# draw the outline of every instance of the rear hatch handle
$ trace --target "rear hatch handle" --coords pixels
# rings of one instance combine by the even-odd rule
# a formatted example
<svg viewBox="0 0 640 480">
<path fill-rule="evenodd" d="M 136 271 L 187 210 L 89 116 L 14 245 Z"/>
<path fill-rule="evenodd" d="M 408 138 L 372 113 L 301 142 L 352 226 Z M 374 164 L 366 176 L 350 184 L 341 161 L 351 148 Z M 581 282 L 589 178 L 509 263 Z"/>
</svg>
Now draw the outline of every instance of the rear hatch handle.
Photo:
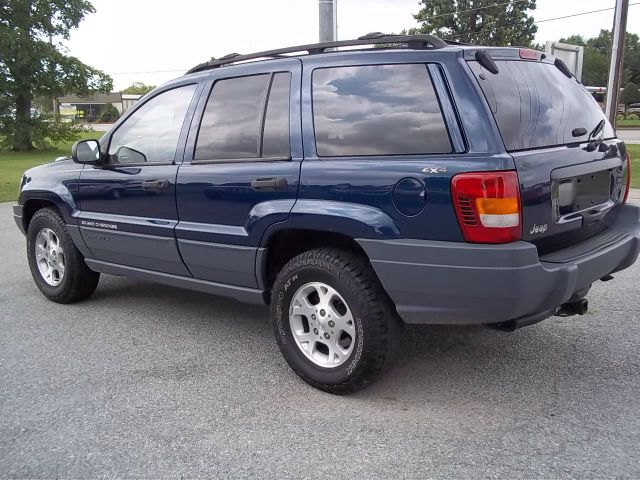
<svg viewBox="0 0 640 480">
<path fill-rule="evenodd" d="M 585 226 L 590 224 L 602 218 L 616 203 L 612 200 L 608 200 L 607 202 L 580 211 L 567 214 L 559 218 L 557 223 L 564 224 L 577 221 L 582 220 L 582 225 Z"/>
</svg>

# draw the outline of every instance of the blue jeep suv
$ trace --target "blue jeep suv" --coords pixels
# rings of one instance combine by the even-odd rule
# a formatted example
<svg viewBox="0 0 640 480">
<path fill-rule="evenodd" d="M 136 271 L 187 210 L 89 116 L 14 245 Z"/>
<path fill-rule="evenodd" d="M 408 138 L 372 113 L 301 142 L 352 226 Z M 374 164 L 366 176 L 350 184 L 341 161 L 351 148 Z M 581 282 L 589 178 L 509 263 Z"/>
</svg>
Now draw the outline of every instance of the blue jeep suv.
<svg viewBox="0 0 640 480">
<path fill-rule="evenodd" d="M 535 323 L 550 316 L 584 314 L 591 284 L 633 264 L 639 254 L 640 209 L 626 203 L 630 180 L 630 157 L 595 101 L 560 60 L 529 49 L 453 45 L 430 35 L 402 36 L 368 35 L 356 40 L 299 46 L 247 55 L 232 54 L 202 64 L 146 95 L 99 140 L 77 142 L 69 158 L 28 170 L 23 176 L 14 219 L 27 238 L 28 261 L 36 284 L 46 297 L 62 304 L 86 299 L 96 289 L 100 273 L 150 280 L 270 306 L 276 340 L 290 367 L 310 385 L 336 394 L 353 391 L 371 382 L 391 360 L 402 323 L 437 324 L 487 324 L 507 331 Z"/>
</svg>

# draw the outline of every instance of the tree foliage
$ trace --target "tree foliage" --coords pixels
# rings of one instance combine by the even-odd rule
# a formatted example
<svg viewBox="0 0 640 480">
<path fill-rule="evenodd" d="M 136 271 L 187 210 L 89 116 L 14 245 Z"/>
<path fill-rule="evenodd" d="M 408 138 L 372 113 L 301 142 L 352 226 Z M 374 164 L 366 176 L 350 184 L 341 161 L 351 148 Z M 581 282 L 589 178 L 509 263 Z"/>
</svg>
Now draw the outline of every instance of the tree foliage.
<svg viewBox="0 0 640 480">
<path fill-rule="evenodd" d="M 582 84 L 593 86 L 606 86 L 607 82 L 612 42 L 611 31 L 602 29 L 597 37 L 586 39 L 580 35 L 572 35 L 559 41 L 585 47 L 583 62 Z M 640 39 L 638 35 L 626 32 L 625 49 L 623 60 L 623 84 L 630 81 L 640 85 Z"/>
<path fill-rule="evenodd" d="M 530 46 L 537 30 L 533 17 L 529 16 L 527 12 L 536 8 L 536 0 L 513 0 L 506 2 L 497 2 L 493 0 L 421 0 L 422 9 L 413 17 L 422 24 L 417 28 L 411 29 L 410 33 L 434 34 L 443 38 L 464 43 L 505 46 L 507 45 Z"/>
<path fill-rule="evenodd" d="M 19 150 L 29 150 L 33 148 L 34 137 L 49 137 L 47 129 L 54 137 L 59 130 L 65 130 L 63 126 L 55 125 L 55 120 L 40 121 L 32 111 L 32 104 L 35 97 L 52 98 L 68 94 L 87 95 L 98 92 L 109 92 L 112 87 L 112 79 L 102 72 L 83 63 L 75 57 L 66 55 L 60 42 L 69 38 L 70 31 L 78 26 L 86 14 L 95 12 L 93 7 L 88 0 L 3 0 L 0 4 L 0 100 L 0 133 L 12 149 Z"/>
<path fill-rule="evenodd" d="M 115 122 L 120 116 L 120 114 L 116 107 L 112 103 L 107 103 L 103 112 L 100 117 L 100 121 L 104 122 L 111 123 Z"/>
<path fill-rule="evenodd" d="M 147 85 L 142 82 L 133 82 L 130 86 L 122 90 L 122 93 L 126 94 L 130 94 L 143 95 L 157 87 L 154 85 Z"/>
<path fill-rule="evenodd" d="M 625 104 L 625 110 L 628 110 L 629 105 L 636 103 L 640 103 L 640 91 L 635 83 L 629 81 L 624 88 L 619 98 L 620 103 Z"/>
</svg>

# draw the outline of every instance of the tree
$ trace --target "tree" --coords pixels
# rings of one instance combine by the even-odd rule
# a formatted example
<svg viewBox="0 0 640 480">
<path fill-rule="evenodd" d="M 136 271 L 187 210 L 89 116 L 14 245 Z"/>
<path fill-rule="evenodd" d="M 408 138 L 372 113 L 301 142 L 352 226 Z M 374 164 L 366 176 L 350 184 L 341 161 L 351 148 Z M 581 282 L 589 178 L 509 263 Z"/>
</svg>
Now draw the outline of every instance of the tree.
<svg viewBox="0 0 640 480">
<path fill-rule="evenodd" d="M 566 38 L 560 39 L 560 42 L 584 47 L 583 65 L 582 74 L 582 84 L 589 86 L 605 86 L 607 82 L 609 64 L 607 54 L 601 53 L 600 48 L 595 48 L 588 43 L 595 39 L 587 40 L 580 35 L 573 35 Z"/>
<path fill-rule="evenodd" d="M 591 86 L 606 86 L 607 82 L 612 41 L 611 31 L 602 29 L 597 37 L 586 39 L 580 35 L 574 35 L 561 39 L 560 42 L 584 46 L 584 50 L 582 83 Z M 625 42 L 625 48 L 623 62 L 623 83 L 631 81 L 637 84 L 640 83 L 640 39 L 637 34 L 626 33 Z"/>
<path fill-rule="evenodd" d="M 624 88 L 620 96 L 619 101 L 625 105 L 625 115 L 627 112 L 630 104 L 640 103 L 640 91 L 635 83 L 629 81 Z"/>
<path fill-rule="evenodd" d="M 100 117 L 100 121 L 108 123 L 112 123 L 116 121 L 120 117 L 120 113 L 114 105 L 110 103 L 107 103 L 103 112 Z"/>
<path fill-rule="evenodd" d="M 154 85 L 147 85 L 142 82 L 133 82 L 130 86 L 122 90 L 122 93 L 127 94 L 132 94 L 143 95 L 157 87 Z"/>
<path fill-rule="evenodd" d="M 491 0 L 420 0 L 423 7 L 414 17 L 421 25 L 418 29 L 410 29 L 410 33 L 433 34 L 451 40 L 467 43 L 504 46 L 508 45 L 529 46 L 533 40 L 537 29 L 533 17 L 529 16 L 526 11 L 536 9 L 536 0 L 512 0 L 508 2 L 498 2 Z"/>
<path fill-rule="evenodd" d="M 70 31 L 78 26 L 85 15 L 95 11 L 89 0 L 3 0 L 0 4 L 0 96 L 12 105 L 15 113 L 6 108 L 0 111 L 0 133 L 13 150 L 32 150 L 34 134 L 41 138 L 51 122 L 37 121 L 31 111 L 33 101 L 35 97 L 55 98 L 67 94 L 87 95 L 98 92 L 110 92 L 113 80 L 106 74 L 83 63 L 76 58 L 63 53 L 61 41 L 69 38 Z M 56 126 L 51 129 L 52 134 L 60 130 Z"/>
</svg>

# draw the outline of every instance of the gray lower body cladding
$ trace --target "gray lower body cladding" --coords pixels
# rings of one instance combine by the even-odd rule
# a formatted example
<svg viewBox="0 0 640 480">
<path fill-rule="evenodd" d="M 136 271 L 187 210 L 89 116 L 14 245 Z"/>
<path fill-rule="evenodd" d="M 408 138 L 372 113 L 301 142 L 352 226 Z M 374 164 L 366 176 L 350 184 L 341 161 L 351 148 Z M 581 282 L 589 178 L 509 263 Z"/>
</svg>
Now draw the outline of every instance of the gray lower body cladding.
<svg viewBox="0 0 640 480">
<path fill-rule="evenodd" d="M 551 315 L 558 306 L 587 291 L 592 283 L 608 274 L 624 269 L 634 263 L 640 251 L 640 208 L 625 204 L 607 230 L 589 240 L 539 258 L 536 246 L 527 242 L 517 242 L 501 245 L 490 245 L 405 239 L 395 240 L 357 240 L 369 257 L 374 269 L 402 319 L 407 323 L 424 324 L 483 324 L 503 322 L 524 317 L 543 314 Z"/>
<path fill-rule="evenodd" d="M 266 301 L 263 290 L 231 285 L 183 276 L 154 271 L 97 260 L 89 259 L 85 259 L 87 264 L 93 271 L 114 275 L 124 276 L 135 279 L 150 281 L 186 289 L 232 298 L 242 302 L 265 305 Z"/>
<path fill-rule="evenodd" d="M 16 224 L 20 231 L 24 234 L 26 234 L 23 221 L 23 211 L 24 209 L 22 205 L 14 205 L 12 206 L 13 210 L 13 217 Z"/>
</svg>

